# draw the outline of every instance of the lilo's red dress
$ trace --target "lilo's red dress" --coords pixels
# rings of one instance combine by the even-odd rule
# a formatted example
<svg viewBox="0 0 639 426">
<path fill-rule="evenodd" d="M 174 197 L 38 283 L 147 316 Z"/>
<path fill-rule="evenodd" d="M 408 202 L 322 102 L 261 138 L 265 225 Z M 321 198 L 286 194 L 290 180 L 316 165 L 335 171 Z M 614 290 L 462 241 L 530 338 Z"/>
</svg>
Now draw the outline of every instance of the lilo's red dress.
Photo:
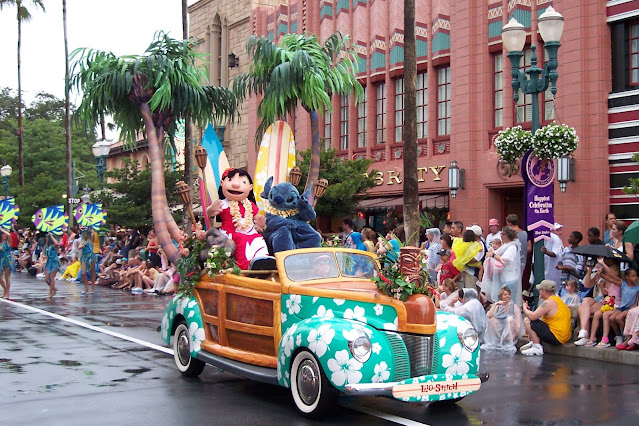
<svg viewBox="0 0 639 426">
<path fill-rule="evenodd" d="M 235 242 L 236 246 L 235 256 L 237 265 L 243 270 L 248 269 L 252 260 L 256 258 L 265 257 L 269 255 L 265 240 L 253 227 L 246 230 L 237 229 L 230 211 L 229 200 L 225 199 L 222 202 L 222 210 L 219 216 L 222 223 L 221 230 L 230 238 Z M 255 203 L 251 202 L 252 208 L 252 212 L 254 217 L 258 214 L 259 209 Z M 239 202 L 239 207 L 240 213 L 244 218 L 245 210 L 243 204 Z"/>
</svg>

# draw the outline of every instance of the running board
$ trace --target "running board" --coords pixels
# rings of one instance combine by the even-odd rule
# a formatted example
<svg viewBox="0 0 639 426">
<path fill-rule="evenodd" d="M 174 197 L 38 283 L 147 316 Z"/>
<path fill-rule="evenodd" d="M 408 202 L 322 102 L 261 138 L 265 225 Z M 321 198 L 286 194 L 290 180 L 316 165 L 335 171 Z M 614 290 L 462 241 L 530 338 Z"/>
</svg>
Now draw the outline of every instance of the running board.
<svg viewBox="0 0 639 426">
<path fill-rule="evenodd" d="M 215 366 L 225 371 L 244 377 L 264 383 L 278 385 L 277 370 L 272 368 L 262 367 L 248 364 L 232 360 L 215 355 L 204 351 L 197 352 L 196 358 L 207 363 Z"/>
</svg>

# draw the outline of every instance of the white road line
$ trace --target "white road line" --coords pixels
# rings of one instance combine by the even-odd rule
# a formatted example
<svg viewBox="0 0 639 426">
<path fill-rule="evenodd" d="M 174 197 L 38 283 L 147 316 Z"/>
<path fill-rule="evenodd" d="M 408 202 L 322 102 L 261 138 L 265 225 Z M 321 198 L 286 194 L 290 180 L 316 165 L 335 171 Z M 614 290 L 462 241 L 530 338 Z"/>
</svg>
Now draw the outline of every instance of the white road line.
<svg viewBox="0 0 639 426">
<path fill-rule="evenodd" d="M 11 305 L 33 311 L 56 319 L 74 324 L 79 326 L 85 328 L 138 344 L 156 350 L 163 352 L 172 356 L 174 353 L 172 349 L 164 347 L 102 328 L 98 327 L 73 319 L 69 318 L 27 305 L 6 299 L 0 298 L 1 301 Z M 419 422 L 360 406 L 350 403 L 342 403 L 341 405 L 352 410 L 383 419 L 399 424 L 409 426 L 428 425 Z"/>
<path fill-rule="evenodd" d="M 0 299 L 2 301 L 6 303 L 42 314 L 59 320 L 64 321 L 95 331 L 109 335 L 118 338 L 142 345 L 149 348 L 163 352 L 172 356 L 174 353 L 172 349 L 161 346 L 119 333 L 85 323 L 84 322 L 69 318 L 44 310 L 6 299 Z"/>
<path fill-rule="evenodd" d="M 385 413 L 372 409 L 360 406 L 350 403 L 340 403 L 340 405 L 349 409 L 373 416 L 387 420 L 398 424 L 410 426 L 428 426 L 427 424 L 401 417 L 390 414 Z"/>
</svg>

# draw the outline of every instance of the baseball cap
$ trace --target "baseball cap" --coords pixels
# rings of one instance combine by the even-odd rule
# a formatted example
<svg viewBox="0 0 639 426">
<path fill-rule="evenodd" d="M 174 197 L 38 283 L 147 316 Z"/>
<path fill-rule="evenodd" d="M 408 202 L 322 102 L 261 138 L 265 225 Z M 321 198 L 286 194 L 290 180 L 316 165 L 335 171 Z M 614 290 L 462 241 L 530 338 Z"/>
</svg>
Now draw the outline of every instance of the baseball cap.
<svg viewBox="0 0 639 426">
<path fill-rule="evenodd" d="M 559 229 L 563 227 L 563 225 L 559 223 L 555 222 L 554 225 L 555 229 Z"/>
<path fill-rule="evenodd" d="M 499 221 L 495 218 L 493 218 L 489 220 L 489 226 L 499 226 Z"/>
<path fill-rule="evenodd" d="M 476 225 L 471 225 L 473 226 L 466 227 L 466 230 L 471 230 L 477 236 L 481 236 L 482 234 L 482 230 L 480 226 Z"/>
<path fill-rule="evenodd" d="M 555 290 L 556 286 L 554 281 L 550 280 L 542 280 L 542 282 L 535 287 L 539 290 L 543 290 L 555 292 Z"/>
<path fill-rule="evenodd" d="M 121 264 L 122 263 L 122 259 L 117 259 L 116 262 L 116 264 Z"/>
<path fill-rule="evenodd" d="M 450 256 L 450 251 L 447 249 L 441 249 L 438 253 L 439 256 Z"/>
</svg>

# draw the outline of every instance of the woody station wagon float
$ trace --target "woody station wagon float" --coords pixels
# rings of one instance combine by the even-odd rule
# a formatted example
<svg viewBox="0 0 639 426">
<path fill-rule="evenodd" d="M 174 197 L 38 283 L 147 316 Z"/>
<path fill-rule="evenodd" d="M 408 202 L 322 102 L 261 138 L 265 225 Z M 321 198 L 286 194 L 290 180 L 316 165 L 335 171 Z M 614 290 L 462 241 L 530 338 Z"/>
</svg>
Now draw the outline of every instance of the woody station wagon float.
<svg viewBox="0 0 639 426">
<path fill-rule="evenodd" d="M 183 292 L 168 304 L 160 329 L 163 340 L 173 346 L 177 368 L 184 376 L 198 376 L 207 363 L 236 374 L 259 381 L 290 388 L 296 406 L 303 415 L 319 416 L 332 406 L 340 392 L 352 395 L 383 395 L 403 401 L 456 401 L 478 390 L 489 374 L 478 373 L 480 354 L 477 333 L 468 321 L 454 314 L 436 311 L 432 299 L 424 294 L 403 295 L 380 289 L 380 265 L 377 258 L 368 252 L 339 248 L 309 248 L 276 252 L 274 269 L 220 273 L 211 276 L 205 268 L 198 279 L 193 279 L 191 291 Z"/>
</svg>

